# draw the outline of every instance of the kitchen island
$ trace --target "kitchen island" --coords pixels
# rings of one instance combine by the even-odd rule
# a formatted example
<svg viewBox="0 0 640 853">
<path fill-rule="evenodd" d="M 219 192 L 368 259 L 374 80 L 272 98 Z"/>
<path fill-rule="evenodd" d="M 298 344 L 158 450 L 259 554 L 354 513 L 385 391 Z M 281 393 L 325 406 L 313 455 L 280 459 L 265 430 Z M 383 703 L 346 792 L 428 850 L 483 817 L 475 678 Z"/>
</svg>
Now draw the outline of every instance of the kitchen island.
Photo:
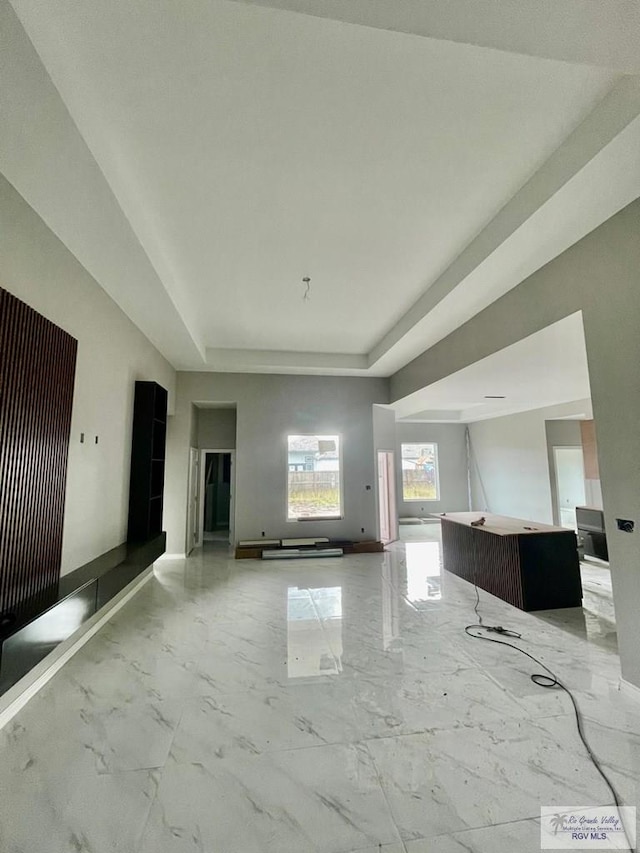
<svg viewBox="0 0 640 853">
<path fill-rule="evenodd" d="M 531 611 L 581 606 L 582 594 L 580 567 L 575 531 L 529 521 L 479 512 L 462 512 L 441 514 L 444 569 L 454 574 L 524 611 Z"/>
</svg>

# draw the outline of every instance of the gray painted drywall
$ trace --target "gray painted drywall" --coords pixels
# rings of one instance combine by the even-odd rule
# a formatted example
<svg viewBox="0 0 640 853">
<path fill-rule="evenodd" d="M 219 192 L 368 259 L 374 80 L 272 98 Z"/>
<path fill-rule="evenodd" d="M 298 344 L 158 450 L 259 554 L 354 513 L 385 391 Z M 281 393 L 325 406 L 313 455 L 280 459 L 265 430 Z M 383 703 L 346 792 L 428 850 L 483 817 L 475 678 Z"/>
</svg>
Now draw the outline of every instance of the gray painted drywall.
<svg viewBox="0 0 640 853">
<path fill-rule="evenodd" d="M 198 410 L 192 403 L 191 407 L 190 430 L 190 437 L 189 439 L 190 447 L 196 449 L 198 448 Z"/>
<path fill-rule="evenodd" d="M 174 403 L 175 371 L 110 298 L 4 178 L 0 176 L 0 285 L 28 304 L 78 340 L 78 347 L 67 480 L 63 542 L 62 570 L 65 574 L 126 540 L 134 385 L 136 379 L 156 381 L 169 390 L 170 406 Z M 79 440 L 82 431 L 89 438 L 82 445 Z"/>
<path fill-rule="evenodd" d="M 543 523 L 558 524 L 557 490 L 553 446 L 581 446 L 580 421 L 571 419 L 561 420 L 550 420 L 551 415 L 567 407 L 551 407 L 470 424 L 470 444 L 472 452 L 472 508 Z M 580 402 L 576 408 L 585 408 Z"/>
<path fill-rule="evenodd" d="M 394 401 L 517 341 L 578 310 L 582 309 L 594 416 L 598 425 L 598 453 L 608 538 L 620 654 L 623 678 L 640 687 L 640 558 L 640 455 L 638 451 L 638 424 L 640 420 L 640 331 L 640 200 L 637 200 L 391 377 L 391 397 Z M 617 531 L 615 517 L 635 519 L 637 532 L 631 534 Z"/>
<path fill-rule="evenodd" d="M 554 447 L 582 447 L 580 420 L 546 420 L 545 425 L 547 444 L 548 463 L 551 492 L 553 524 L 560 524 L 557 489 L 556 471 L 554 451 Z"/>
<path fill-rule="evenodd" d="M 585 479 L 585 495 L 586 505 L 594 508 L 603 509 L 603 503 L 601 482 L 600 479 Z"/>
<path fill-rule="evenodd" d="M 236 458 L 236 539 L 254 538 L 264 531 L 267 537 L 328 536 L 356 538 L 375 537 L 377 526 L 372 404 L 388 402 L 388 380 L 375 378 L 228 374 L 180 372 L 177 379 L 175 415 L 169 419 L 164 527 L 168 532 L 168 553 L 185 553 L 187 477 L 190 433 L 192 426 L 192 403 L 237 402 Z M 286 436 L 298 433 L 336 433 L 342 436 L 342 459 L 344 492 L 343 519 L 335 521 L 290 522 L 286 520 L 287 457 Z"/>
<path fill-rule="evenodd" d="M 394 410 L 378 405 L 373 405 L 373 437 L 374 463 L 377 467 L 377 451 L 387 451 L 394 454 L 394 469 L 397 473 L 398 459 L 396 451 L 396 418 Z M 395 540 L 399 537 L 398 524 L 398 514 L 397 510 L 399 495 L 398 496 L 396 477 L 393 484 L 396 494 L 396 512 L 392 522 L 391 539 Z M 376 507 L 379 507 L 378 479 L 376 475 L 375 488 Z M 380 531 L 379 514 L 376 518 L 376 537 L 380 539 Z"/>
<path fill-rule="evenodd" d="M 217 408 L 211 409 L 196 408 L 197 440 L 197 447 L 201 449 L 213 449 L 228 450 L 236 448 L 236 409 Z"/>
<path fill-rule="evenodd" d="M 544 416 L 539 411 L 535 411 L 478 422 L 469 425 L 472 466 L 472 506 L 474 510 L 484 510 L 494 513 L 544 523 L 553 524 L 553 518 Z"/>
<path fill-rule="evenodd" d="M 399 422 L 396 425 L 396 442 L 398 463 L 396 471 L 399 516 L 425 517 L 432 513 L 462 511 L 468 510 L 468 487 L 466 441 L 466 424 L 405 423 Z M 438 449 L 439 500 L 426 502 L 402 501 L 401 443 L 403 443 L 436 442 Z"/>
<path fill-rule="evenodd" d="M 396 448 L 396 418 L 394 410 L 380 405 L 373 405 L 373 431 L 374 451 L 382 450 L 395 452 Z"/>
</svg>

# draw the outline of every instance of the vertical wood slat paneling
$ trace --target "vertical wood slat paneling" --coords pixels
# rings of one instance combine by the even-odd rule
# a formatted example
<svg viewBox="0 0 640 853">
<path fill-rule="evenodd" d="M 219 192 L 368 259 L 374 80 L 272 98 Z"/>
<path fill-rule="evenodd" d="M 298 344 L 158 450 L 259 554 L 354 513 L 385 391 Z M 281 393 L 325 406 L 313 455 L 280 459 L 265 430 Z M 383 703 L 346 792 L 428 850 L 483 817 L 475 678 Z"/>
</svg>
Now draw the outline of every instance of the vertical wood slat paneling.
<svg viewBox="0 0 640 853">
<path fill-rule="evenodd" d="M 57 583 L 60 572 L 67 462 L 77 347 L 77 340 L 0 287 L 0 615 L 16 615 L 27 602 L 31 604 Z"/>
<path fill-rule="evenodd" d="M 523 610 L 524 603 L 520 564 L 518 536 L 498 536 L 442 518 L 442 532 L 444 568 L 509 603 Z"/>
</svg>

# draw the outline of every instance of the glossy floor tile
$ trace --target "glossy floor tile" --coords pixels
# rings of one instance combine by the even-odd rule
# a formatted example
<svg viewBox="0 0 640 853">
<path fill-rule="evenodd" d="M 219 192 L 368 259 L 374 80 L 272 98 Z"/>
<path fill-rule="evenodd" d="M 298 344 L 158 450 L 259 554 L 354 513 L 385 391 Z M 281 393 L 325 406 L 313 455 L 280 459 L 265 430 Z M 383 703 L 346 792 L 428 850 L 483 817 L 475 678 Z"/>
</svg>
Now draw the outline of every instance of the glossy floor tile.
<svg viewBox="0 0 640 853">
<path fill-rule="evenodd" d="M 406 853 L 470 853 L 514 853 L 521 850 L 540 850 L 540 830 L 537 820 L 524 820 L 490 826 L 475 830 L 469 830 L 427 839 L 408 841 L 405 846 Z"/>
<path fill-rule="evenodd" d="M 469 638 L 463 628 L 476 622 L 474 588 L 441 570 L 439 524 L 423 524 L 402 531 L 406 539 L 384 553 L 295 562 L 232 561 L 220 546 L 210 545 L 187 560 L 158 562 L 151 580 L 0 733 L 0 850 L 4 853 L 441 853 L 539 851 L 539 806 L 605 804 L 611 797 L 578 738 L 571 703 L 563 691 L 540 689 L 529 678 L 538 666 L 513 649 Z M 620 674 L 607 569 L 586 567 L 584 608 L 526 615 L 481 591 L 479 608 L 483 618 L 522 634 L 514 643 L 542 660 L 575 693 L 593 749 L 628 805 L 637 805 L 640 773 L 640 706 L 618 692 Z"/>
<path fill-rule="evenodd" d="M 171 762 L 165 767 L 140 848 L 146 853 L 200 850 L 241 851 L 245 853 L 293 853 L 300 851 L 352 851 L 362 847 L 399 841 L 399 836 L 378 780 L 376 768 L 365 745 L 337 745 L 275 751 L 261 755 L 252 750 L 225 752 L 217 761 L 176 763 Z"/>
</svg>

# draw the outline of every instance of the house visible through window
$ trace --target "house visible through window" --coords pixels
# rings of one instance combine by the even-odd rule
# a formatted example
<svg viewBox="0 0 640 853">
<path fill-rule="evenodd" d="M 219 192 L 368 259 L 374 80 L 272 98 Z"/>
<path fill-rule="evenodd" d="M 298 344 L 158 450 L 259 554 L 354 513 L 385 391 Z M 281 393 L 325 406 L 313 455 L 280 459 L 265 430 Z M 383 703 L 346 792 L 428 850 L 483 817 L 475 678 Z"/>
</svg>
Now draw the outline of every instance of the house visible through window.
<svg viewBox="0 0 640 853">
<path fill-rule="evenodd" d="M 406 443 L 401 445 L 403 501 L 427 501 L 439 499 L 438 486 L 437 445 L 433 443 Z"/>
<path fill-rule="evenodd" d="M 338 435 L 289 435 L 288 440 L 288 520 L 321 519 L 342 518 L 342 502 L 340 468 L 340 441 Z"/>
</svg>

